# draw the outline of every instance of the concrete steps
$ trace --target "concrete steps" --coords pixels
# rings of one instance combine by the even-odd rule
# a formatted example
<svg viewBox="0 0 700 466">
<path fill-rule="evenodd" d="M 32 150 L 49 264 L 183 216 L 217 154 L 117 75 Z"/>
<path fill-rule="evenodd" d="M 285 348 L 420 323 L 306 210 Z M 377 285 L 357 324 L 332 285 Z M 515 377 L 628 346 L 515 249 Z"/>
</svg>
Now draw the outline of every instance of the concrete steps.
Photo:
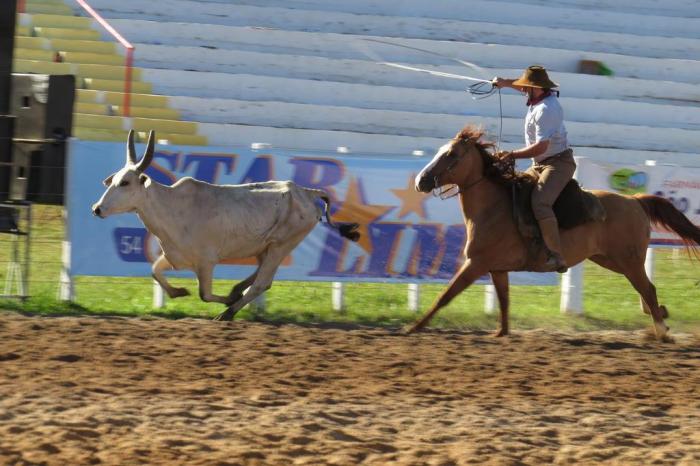
<svg viewBox="0 0 700 466">
<path fill-rule="evenodd" d="M 129 0 L 94 0 L 94 6 L 136 45 L 136 64 L 143 68 L 142 80 L 153 85 L 138 92 L 171 94 L 170 104 L 185 118 L 199 122 L 196 131 L 214 145 L 228 145 L 266 142 L 285 147 L 332 150 L 336 145 L 349 146 L 352 151 L 385 152 L 423 150 L 430 153 L 469 121 L 483 125 L 494 135 L 498 129 L 497 99 L 473 101 L 464 91 L 469 81 L 451 80 L 390 68 L 377 62 L 390 61 L 486 79 L 495 75 L 515 77 L 530 63 L 543 63 L 561 86 L 569 136 L 579 155 L 625 160 L 654 159 L 661 162 L 673 155 L 690 161 L 698 151 L 700 115 L 700 25 L 692 1 L 675 0 L 662 7 L 650 0 L 580 0 L 552 0 L 473 1 L 451 0 L 429 3 L 419 0 L 403 0 L 400 4 L 370 0 L 237 0 L 235 6 L 227 1 L 162 0 L 156 4 Z M 522 145 L 523 98 L 508 90 L 502 94 L 504 147 Z M 115 132 L 127 122 L 105 104 L 85 101 L 81 109 L 98 114 L 95 123 Z M 84 86 L 117 94 L 119 79 L 108 79 L 119 70 L 117 63 L 105 63 L 99 78 L 86 81 Z M 600 60 L 615 72 L 615 78 L 577 74 L 580 60 Z M 82 65 L 98 58 L 79 54 L 96 52 L 66 51 L 64 57 Z M 466 68 L 441 55 L 475 63 L 477 68 Z M 379 42 L 374 39 L 429 50 L 431 54 Z M 160 131 L 188 131 L 163 125 Z"/>
<path fill-rule="evenodd" d="M 359 60 L 333 60 L 325 58 L 251 52 L 202 50 L 196 47 L 177 47 L 173 49 L 166 46 L 141 45 L 137 51 L 137 60 L 144 68 L 145 78 L 157 83 L 157 87 L 183 95 L 216 96 L 225 97 L 232 93 L 242 94 L 244 89 L 238 90 L 226 85 L 227 80 L 236 79 L 236 75 L 258 75 L 262 77 L 312 80 L 321 83 L 352 83 L 376 86 L 432 90 L 464 91 L 471 82 L 437 77 L 422 73 L 401 70 L 376 63 Z M 700 106 L 700 87 L 686 83 L 584 75 L 572 73 L 551 72 L 552 78 L 561 85 L 562 95 L 587 99 L 623 99 L 651 103 L 680 104 Z M 436 66 L 420 63 L 414 65 L 422 68 L 456 74 L 474 74 L 486 76 L 518 76 L 522 70 L 511 68 L 486 68 L 478 72 L 459 65 Z M 194 79 L 188 73 L 204 71 L 212 73 L 203 75 L 211 87 L 191 87 L 186 79 Z M 177 57 L 186 57 L 190 71 L 177 70 Z M 274 89 L 270 89 L 271 93 L 280 94 Z"/>
<path fill-rule="evenodd" d="M 208 90 L 206 97 L 181 96 L 192 91 L 184 84 L 167 85 L 167 78 L 155 70 L 143 70 L 151 76 L 158 76 L 152 81 L 161 83 L 155 90 L 172 96 L 171 103 L 189 119 L 205 122 L 225 122 L 242 107 L 254 106 L 258 103 L 273 102 L 414 112 L 419 113 L 449 114 L 457 116 L 479 116 L 498 117 L 500 110 L 498 96 L 479 100 L 472 99 L 465 91 L 449 91 L 330 82 L 247 75 L 234 75 L 187 72 L 178 72 L 174 79 L 187 80 L 196 76 L 201 85 Z M 567 121 L 610 123 L 645 127 L 652 119 L 657 127 L 700 130 L 700 107 L 683 107 L 616 100 L 602 100 L 594 103 L 589 99 L 569 97 L 560 97 L 562 104 L 566 110 Z M 526 110 L 523 96 L 503 93 L 502 100 L 503 116 L 510 118 L 522 118 Z"/>
<path fill-rule="evenodd" d="M 312 30 L 323 27 L 325 32 L 339 32 L 328 28 L 348 27 L 341 32 L 352 34 L 353 16 L 370 24 L 374 21 L 373 16 L 383 18 L 385 22 L 406 21 L 411 18 L 427 18 L 441 24 L 446 21 L 464 19 L 475 22 L 552 28 L 551 34 L 557 35 L 552 25 L 560 28 L 584 31 L 622 33 L 643 36 L 690 38 L 700 39 L 700 31 L 697 18 L 675 17 L 637 14 L 632 6 L 625 12 L 608 11 L 604 13 L 589 9 L 488 0 L 442 0 L 438 2 L 426 2 L 422 0 L 402 0 L 400 4 L 370 0 L 360 0 L 349 2 L 318 0 L 242 0 L 233 5 L 227 2 L 215 2 L 184 0 L 162 0 L 156 3 L 142 2 L 138 0 L 122 0 L 116 3 L 111 0 L 92 0 L 92 5 L 108 18 L 126 18 L 133 19 L 156 18 L 160 21 L 239 25 L 250 25 L 275 28 Z M 411 29 L 406 27 L 406 34 L 411 34 Z"/>
<path fill-rule="evenodd" d="M 319 33 L 196 24 L 178 25 L 177 30 L 161 23 L 139 20 L 112 20 L 137 43 L 137 57 L 152 59 L 151 55 L 146 55 L 146 45 L 167 43 L 172 46 L 197 47 L 201 49 L 199 56 L 189 53 L 187 49 L 173 50 L 170 59 L 182 52 L 182 61 L 189 67 L 204 62 L 215 64 L 220 60 L 227 61 L 225 54 L 237 52 L 259 52 L 312 58 L 347 59 L 367 62 L 388 61 L 413 64 L 453 66 L 455 61 L 394 45 L 372 42 L 377 39 L 400 45 L 418 48 L 490 68 L 522 69 L 533 62 L 546 64 L 548 69 L 556 72 L 577 73 L 579 61 L 583 59 L 597 60 L 603 62 L 612 69 L 617 77 L 699 84 L 700 80 L 700 60 L 637 57 L 617 54 L 523 46 L 437 41 L 418 39 L 386 38 L 374 36 Z M 462 67 L 461 74 L 468 70 Z"/>
<path fill-rule="evenodd" d="M 199 128 L 200 134 L 207 136 L 210 144 L 215 146 L 236 147 L 248 146 L 253 143 L 267 143 L 274 147 L 295 149 L 301 151 L 317 151 L 325 156 L 333 156 L 336 147 L 342 146 L 349 149 L 349 153 L 380 155 L 384 156 L 412 154 L 413 150 L 423 150 L 427 161 L 447 140 L 443 138 L 358 133 L 354 132 L 290 128 L 276 128 L 267 126 L 200 123 Z M 652 151 L 626 150 L 617 148 L 575 147 L 576 156 L 585 156 L 608 163 L 641 163 L 645 160 L 655 160 L 659 163 L 673 163 L 689 166 L 700 167 L 700 159 L 695 152 L 674 152 L 666 150 Z M 515 144 L 506 142 L 500 146 L 507 150 L 522 147 L 521 143 Z"/>
<path fill-rule="evenodd" d="M 179 121 L 181 115 L 178 110 L 170 108 L 167 97 L 152 95 L 151 83 L 141 81 L 142 71 L 138 68 L 131 68 L 131 90 L 130 117 L 125 117 L 123 108 L 126 73 L 125 60 L 121 46 L 102 40 L 102 35 L 93 28 L 92 20 L 72 16 L 72 10 L 56 0 L 29 0 L 26 13 L 20 15 L 20 24 L 16 31 L 16 46 L 12 71 L 24 73 L 59 74 L 72 74 L 76 76 L 77 94 L 74 117 L 74 134 L 81 138 L 111 141 L 123 141 L 128 129 L 133 128 L 144 134 L 151 129 L 156 129 L 161 140 L 174 144 L 207 145 L 207 138 L 197 134 L 197 123 Z M 32 10 L 50 14 L 31 14 Z"/>
</svg>

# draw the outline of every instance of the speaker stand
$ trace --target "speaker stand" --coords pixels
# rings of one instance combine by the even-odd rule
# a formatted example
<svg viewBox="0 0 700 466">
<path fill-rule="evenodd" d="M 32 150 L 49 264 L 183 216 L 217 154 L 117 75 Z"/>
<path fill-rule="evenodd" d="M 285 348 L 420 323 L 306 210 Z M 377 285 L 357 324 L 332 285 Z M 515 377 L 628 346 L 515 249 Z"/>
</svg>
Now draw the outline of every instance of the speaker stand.
<svg viewBox="0 0 700 466">
<path fill-rule="evenodd" d="M 0 298 L 15 298 L 24 301 L 29 297 L 28 288 L 29 278 L 30 256 L 31 208 L 32 203 L 25 201 L 9 201 L 0 203 L 0 211 L 11 213 L 13 218 L 18 221 L 13 228 L 0 230 L 0 233 L 5 233 L 11 235 L 9 243 L 10 249 L 5 279 L 4 291 Z"/>
</svg>

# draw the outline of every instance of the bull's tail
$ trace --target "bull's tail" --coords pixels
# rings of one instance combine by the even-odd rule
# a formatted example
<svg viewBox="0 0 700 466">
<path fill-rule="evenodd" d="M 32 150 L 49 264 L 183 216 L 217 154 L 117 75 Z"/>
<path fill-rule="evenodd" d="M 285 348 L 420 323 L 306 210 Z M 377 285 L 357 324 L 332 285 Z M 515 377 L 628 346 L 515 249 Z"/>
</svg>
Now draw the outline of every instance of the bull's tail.
<svg viewBox="0 0 700 466">
<path fill-rule="evenodd" d="M 670 231 L 674 232 L 680 237 L 687 248 L 691 251 L 699 258 L 697 248 L 700 243 L 700 229 L 696 226 L 680 211 L 668 200 L 662 197 L 654 195 L 649 195 L 639 194 L 634 196 L 640 203 L 650 220 L 654 223 L 661 226 Z"/>
<path fill-rule="evenodd" d="M 356 230 L 359 228 L 359 224 L 355 223 L 346 223 L 344 222 L 334 223 L 331 218 L 330 212 L 331 202 L 329 197 L 326 192 L 316 189 L 312 189 L 306 188 L 307 190 L 312 192 L 325 202 L 325 216 L 328 224 L 339 232 L 340 235 L 355 242 L 359 240 L 361 234 Z"/>
</svg>

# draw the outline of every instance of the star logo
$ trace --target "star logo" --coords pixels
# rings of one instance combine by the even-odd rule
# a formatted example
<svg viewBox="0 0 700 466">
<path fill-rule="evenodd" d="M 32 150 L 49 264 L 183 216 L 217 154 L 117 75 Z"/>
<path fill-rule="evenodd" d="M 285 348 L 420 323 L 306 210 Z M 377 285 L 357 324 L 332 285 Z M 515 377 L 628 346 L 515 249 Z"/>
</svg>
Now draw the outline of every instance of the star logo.
<svg viewBox="0 0 700 466">
<path fill-rule="evenodd" d="M 361 182 L 358 178 L 354 177 L 350 180 L 344 202 L 337 211 L 333 214 L 332 218 L 335 223 L 341 222 L 358 223 L 359 225 L 358 231 L 361 236 L 358 242 L 359 246 L 368 253 L 372 254 L 372 245 L 369 225 L 388 213 L 395 206 L 377 205 L 371 205 L 366 202 Z"/>
<path fill-rule="evenodd" d="M 412 213 L 414 213 L 424 220 L 427 219 L 424 203 L 428 198 L 428 194 L 419 192 L 414 187 L 414 182 L 415 174 L 412 174 L 409 178 L 405 189 L 391 189 L 392 193 L 401 200 L 402 204 L 398 217 L 403 218 Z"/>
</svg>

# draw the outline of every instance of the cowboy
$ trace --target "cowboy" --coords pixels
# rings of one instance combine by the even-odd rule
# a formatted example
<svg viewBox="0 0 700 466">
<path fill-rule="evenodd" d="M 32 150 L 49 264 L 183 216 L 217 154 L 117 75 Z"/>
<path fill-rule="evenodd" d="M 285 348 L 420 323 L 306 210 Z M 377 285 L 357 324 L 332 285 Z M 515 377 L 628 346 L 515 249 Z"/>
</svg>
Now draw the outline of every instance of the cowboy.
<svg viewBox="0 0 700 466">
<path fill-rule="evenodd" d="M 514 80 L 495 77 L 491 83 L 497 88 L 510 87 L 526 94 L 528 110 L 525 120 L 525 147 L 512 151 L 500 153 L 501 157 L 509 159 L 532 158 L 532 166 L 526 171 L 539 179 L 532 194 L 532 209 L 541 231 L 544 242 L 548 250 L 546 265 L 549 271 L 565 272 L 567 268 L 562 252 L 558 223 L 552 208 L 555 201 L 568 182 L 572 179 L 576 166 L 572 149 L 568 146 L 567 135 L 563 120 L 563 110 L 557 98 L 559 92 L 554 90 L 559 85 L 549 79 L 546 69 L 542 66 L 534 65 L 527 68 L 520 78 Z"/>
</svg>

